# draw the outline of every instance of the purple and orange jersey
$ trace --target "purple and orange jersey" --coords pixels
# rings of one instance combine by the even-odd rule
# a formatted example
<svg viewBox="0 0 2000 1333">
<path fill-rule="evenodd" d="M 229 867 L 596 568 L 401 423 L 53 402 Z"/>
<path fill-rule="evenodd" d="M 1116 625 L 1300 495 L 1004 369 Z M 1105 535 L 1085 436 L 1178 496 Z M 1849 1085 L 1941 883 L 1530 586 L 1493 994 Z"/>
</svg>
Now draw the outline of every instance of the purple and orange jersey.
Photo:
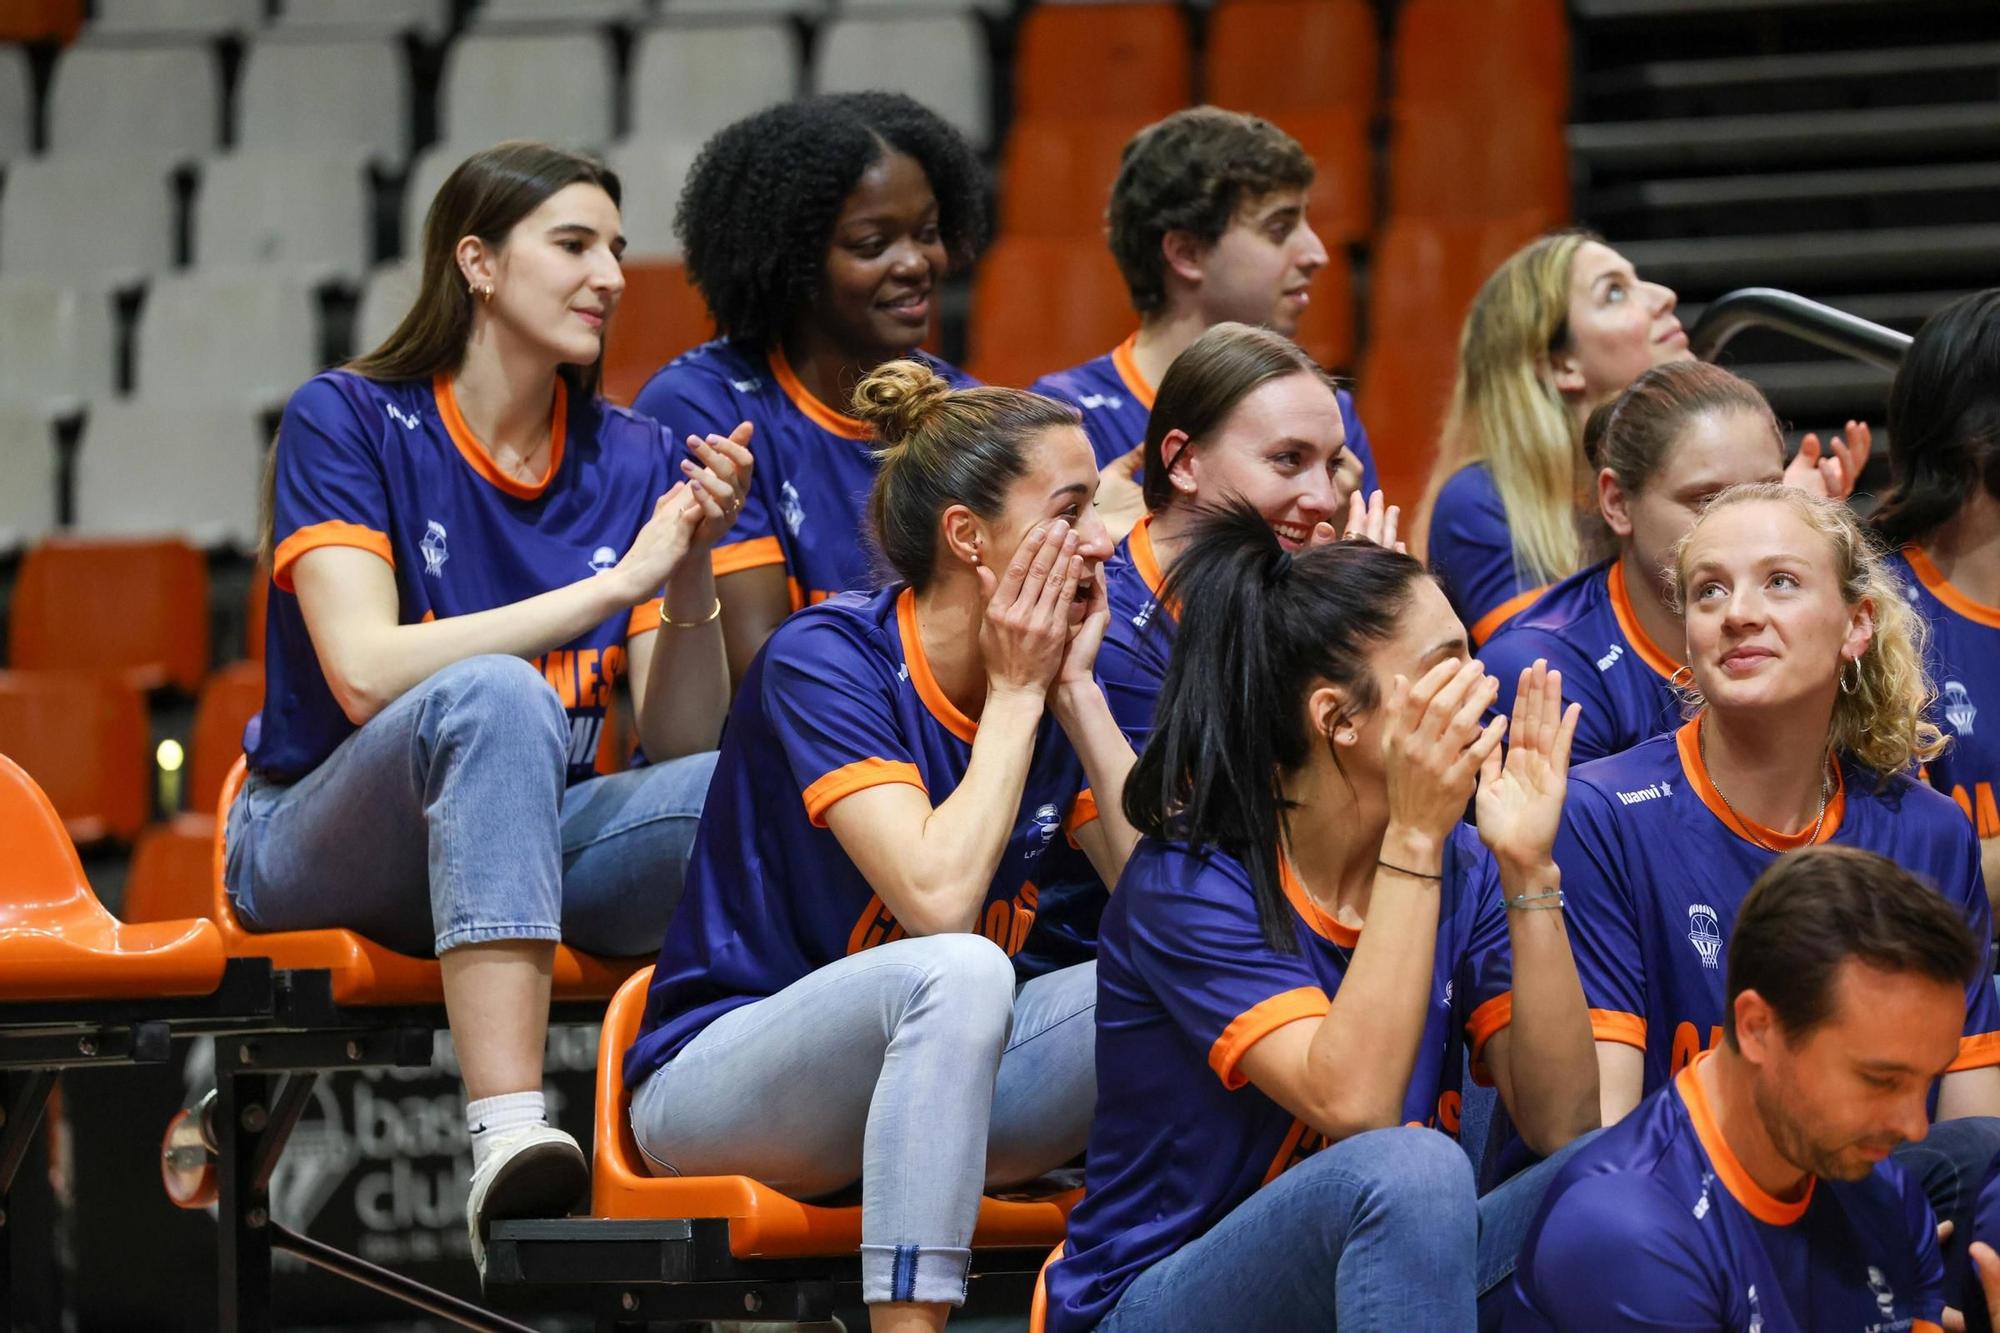
<svg viewBox="0 0 2000 1333">
<path fill-rule="evenodd" d="M 668 1061 L 710 1021 L 744 1004 L 771 995 L 830 962 L 905 935 L 900 925 L 824 823 L 828 808 L 856 792 L 887 784 L 911 785 L 939 804 L 958 786 L 969 764 L 978 725 L 951 703 L 932 674 L 917 629 L 914 592 L 894 585 L 877 593 L 839 595 L 792 616 L 767 641 L 737 690 L 679 904 L 655 969 L 641 1034 L 625 1060 L 632 1086 Z M 1020 950 L 1033 923 L 1045 856 L 1069 828 L 1096 815 L 1080 760 L 1052 715 L 1044 715 L 1005 850 L 989 884 L 976 929 L 1012 955 Z"/>
<path fill-rule="evenodd" d="M 1923 776 L 1939 790 L 1950 795 L 1973 824 L 1980 839 L 2000 836 L 2000 805 L 1996 805 L 1995 789 L 2000 786 L 2000 609 L 1976 603 L 1952 586 L 1920 548 L 1911 544 L 1889 558 L 1890 566 L 1901 580 L 1910 603 L 1931 626 L 1926 666 L 1938 694 L 1930 718 L 1950 740 L 1944 752 L 1926 765 Z M 1986 731 L 1978 729 L 1982 710 L 1987 715 Z"/>
<path fill-rule="evenodd" d="M 726 434 L 746 419 L 756 427 L 750 446 L 756 462 L 750 490 L 731 532 L 711 552 L 715 576 L 772 565 L 785 567 L 794 610 L 844 591 L 873 588 L 885 581 L 871 565 L 865 533 L 865 505 L 877 471 L 872 427 L 817 400 L 798 379 L 779 347 L 764 352 L 739 341 L 718 338 L 682 354 L 654 375 L 635 398 L 634 409 L 661 422 L 673 440 L 711 433 Z M 918 351 L 910 354 L 959 388 L 975 383 L 958 369 Z"/>
<path fill-rule="evenodd" d="M 460 416 L 450 381 L 388 383 L 337 370 L 317 375 L 292 394 L 276 441 L 273 586 L 266 630 L 266 704 L 244 736 L 251 768 L 273 780 L 293 781 L 311 771 L 354 730 L 325 680 L 292 584 L 292 565 L 307 551 L 326 546 L 352 547 L 376 554 L 394 570 L 400 623 L 410 624 L 501 607 L 609 570 L 619 562 L 672 482 L 668 448 L 657 423 L 598 400 L 572 401 L 558 380 L 551 417 L 547 471 L 532 484 L 500 473 Z M 628 639 L 659 628 L 659 602 L 652 599 L 531 660 L 558 693 L 570 718 L 569 780 L 592 777 L 613 684 L 626 673 Z"/>
<path fill-rule="evenodd" d="M 1220 849 L 1204 853 L 1148 838 L 1140 841 L 1105 912 L 1098 962 L 1098 1098 L 1089 1141 L 1086 1194 L 1070 1217 L 1067 1245 L 1046 1273 L 1050 1333 L 1081 1333 L 1097 1327 L 1140 1273 L 1213 1227 L 1260 1186 L 1325 1145 L 1324 1139 L 1248 1082 L 1240 1062 L 1261 1039 L 1291 1022 L 1326 1015 L 1361 934 L 1321 912 L 1285 863 L 1281 878 L 1298 952 L 1279 952 L 1266 942 L 1247 870 Z M 1406 1120 L 1456 1135 L 1460 1114 L 1462 1053 L 1469 1047 L 1476 1068 L 1485 1041 L 1511 1019 L 1511 954 L 1496 865 L 1473 831 L 1461 824 L 1448 844 L 1427 1019 L 1403 1106 Z"/>
<path fill-rule="evenodd" d="M 1428 535 L 1428 560 L 1476 648 L 1483 645 L 1507 622 L 1534 603 L 1549 585 L 1526 579 L 1516 562 L 1507 514 L 1487 464 L 1478 461 L 1460 469 L 1444 482 L 1434 501 Z"/>
<path fill-rule="evenodd" d="M 1944 1303 L 1944 1274 L 1932 1211 L 1920 1187 L 1891 1161 L 1855 1182 L 1807 1177 L 1802 1198 L 1783 1201 L 1760 1187 L 1730 1147 L 1692 1067 L 1586 1146 L 1559 1170 L 1525 1239 L 1504 1318 L 1508 1333 L 1593 1333 L 1606 1329 L 1733 1330 L 1742 1333 L 1821 1333 L 1826 1330 L 1939 1333 Z"/>
</svg>

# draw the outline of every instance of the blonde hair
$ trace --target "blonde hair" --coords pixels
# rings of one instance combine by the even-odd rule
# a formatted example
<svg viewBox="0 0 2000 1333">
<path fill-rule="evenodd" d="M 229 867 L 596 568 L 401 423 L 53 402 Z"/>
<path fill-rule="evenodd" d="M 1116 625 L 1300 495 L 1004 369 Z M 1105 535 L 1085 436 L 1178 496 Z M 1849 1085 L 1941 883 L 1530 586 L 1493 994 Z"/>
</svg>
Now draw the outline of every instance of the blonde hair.
<svg viewBox="0 0 2000 1333">
<path fill-rule="evenodd" d="M 1936 757 L 1945 748 L 1945 737 L 1927 715 L 1936 695 L 1923 663 L 1929 624 L 1908 605 L 1879 548 L 1846 506 L 1781 483 L 1765 482 L 1734 485 L 1711 499 L 1675 549 L 1672 590 L 1677 607 L 1686 605 L 1688 555 L 1694 538 L 1709 517 L 1726 508 L 1759 501 L 1783 504 L 1830 545 L 1844 603 L 1850 609 L 1866 598 L 1874 605 L 1873 634 L 1858 662 L 1857 679 L 1851 693 L 1844 686 L 1835 696 L 1829 734 L 1830 747 L 1884 778 Z M 1681 691 L 1690 716 L 1706 702 L 1693 682 Z"/>
<path fill-rule="evenodd" d="M 958 389 L 920 360 L 904 359 L 887 362 L 862 379 L 853 393 L 852 414 L 874 427 L 878 472 L 868 500 L 868 518 L 877 550 L 895 576 L 920 592 L 928 586 L 935 570 L 938 518 L 951 504 L 963 504 L 983 519 L 996 519 L 1004 508 L 1010 485 L 1028 471 L 1028 445 L 1044 431 L 1057 427 L 1081 427 L 1073 408 L 1023 390 L 993 386 Z"/>
<path fill-rule="evenodd" d="M 1416 549 L 1425 550 L 1436 497 L 1446 480 L 1470 463 L 1486 462 L 1507 516 L 1516 568 L 1527 584 L 1549 583 L 1580 570 L 1587 556 L 1577 516 L 1588 482 L 1580 425 L 1554 383 L 1549 354 L 1567 344 L 1571 270 L 1579 248 L 1597 237 L 1581 230 L 1545 235 L 1513 254 L 1490 275 L 1473 301 L 1460 334 L 1457 374 L 1435 461 L 1419 509 L 1414 534 Z"/>
</svg>

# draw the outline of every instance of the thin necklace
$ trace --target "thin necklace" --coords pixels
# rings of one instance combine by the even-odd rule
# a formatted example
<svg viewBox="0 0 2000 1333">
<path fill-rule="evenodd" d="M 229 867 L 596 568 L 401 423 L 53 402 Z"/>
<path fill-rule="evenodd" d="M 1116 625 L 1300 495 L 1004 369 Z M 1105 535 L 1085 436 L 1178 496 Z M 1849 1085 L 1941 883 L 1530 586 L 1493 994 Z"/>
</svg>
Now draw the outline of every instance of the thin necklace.
<svg viewBox="0 0 2000 1333">
<path fill-rule="evenodd" d="M 1776 853 L 1781 850 L 1766 843 L 1754 832 L 1753 825 L 1736 811 L 1710 773 L 1709 784 L 1751 841 L 1762 849 Z M 1828 774 L 1823 768 L 1819 809 L 1805 845 L 1815 845 L 1818 840 L 1830 799 L 1831 782 Z M 1706 772 L 1708 768 L 1705 749 L 1705 733 L 1698 729 L 1698 753 Z"/>
</svg>

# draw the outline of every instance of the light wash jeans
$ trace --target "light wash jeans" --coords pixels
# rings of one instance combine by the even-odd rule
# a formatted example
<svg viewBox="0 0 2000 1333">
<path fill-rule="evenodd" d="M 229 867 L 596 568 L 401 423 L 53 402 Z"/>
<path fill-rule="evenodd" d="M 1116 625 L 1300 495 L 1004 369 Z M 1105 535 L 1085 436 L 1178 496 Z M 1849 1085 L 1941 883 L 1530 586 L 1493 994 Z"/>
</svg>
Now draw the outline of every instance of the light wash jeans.
<svg viewBox="0 0 2000 1333">
<path fill-rule="evenodd" d="M 1395 1128 L 1362 1133 L 1328 1146 L 1253 1193 L 1204 1235 L 1146 1270 L 1126 1291 L 1097 1333 L 1192 1333 L 1225 1328 L 1235 1333 L 1290 1333 L 1303 1329 L 1403 1329 L 1463 1333 L 1499 1319 L 1501 1289 L 1513 1272 L 1522 1240 L 1552 1176 L 1589 1135 L 1477 1199 L 1469 1157 L 1452 1139 L 1429 1129 Z"/>
<path fill-rule="evenodd" d="M 981 1190 L 1030 1182 L 1083 1152 L 1095 1099 L 1095 963 L 1080 964 L 1031 980 L 1017 990 L 1012 964 L 1000 948 L 976 934 L 948 934 L 894 941 L 830 963 L 773 995 L 723 1014 L 633 1092 L 631 1118 L 636 1140 L 659 1174 L 744 1174 L 795 1197 L 818 1200 L 861 1184 L 863 1301 L 963 1302 Z"/>
<path fill-rule="evenodd" d="M 251 776 L 228 812 L 226 886 L 246 929 L 264 931 L 346 927 L 396 951 L 423 956 L 483 940 L 562 940 L 595 954 L 636 957 L 657 951 L 680 892 L 686 862 L 715 760 L 713 751 L 563 788 L 570 727 L 556 694 L 525 660 L 506 656 L 478 656 L 447 666 L 388 705 L 303 778 L 286 785 Z"/>
</svg>

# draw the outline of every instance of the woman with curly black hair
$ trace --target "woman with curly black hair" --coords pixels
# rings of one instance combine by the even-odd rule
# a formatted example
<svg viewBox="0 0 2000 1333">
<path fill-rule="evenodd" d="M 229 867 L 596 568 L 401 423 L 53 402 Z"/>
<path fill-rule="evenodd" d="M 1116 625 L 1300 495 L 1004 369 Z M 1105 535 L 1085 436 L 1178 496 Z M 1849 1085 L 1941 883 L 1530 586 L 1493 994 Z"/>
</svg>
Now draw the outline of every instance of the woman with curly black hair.
<svg viewBox="0 0 2000 1333">
<path fill-rule="evenodd" d="M 778 621 L 799 607 L 871 582 L 861 520 L 876 468 L 871 428 L 842 410 L 860 379 L 886 361 L 915 356 L 956 385 L 971 383 L 961 371 L 918 351 L 929 332 L 937 287 L 946 274 L 969 263 L 985 237 L 986 207 L 980 164 L 969 145 L 940 117 L 900 93 L 867 92 L 825 95 L 773 106 L 722 129 L 702 148 L 682 195 L 675 221 L 690 277 L 704 297 L 720 336 L 672 361 L 643 388 L 634 407 L 682 435 L 752 423 L 758 458 L 756 480 L 729 542 L 712 552 L 732 676 L 739 679 Z"/>
</svg>

